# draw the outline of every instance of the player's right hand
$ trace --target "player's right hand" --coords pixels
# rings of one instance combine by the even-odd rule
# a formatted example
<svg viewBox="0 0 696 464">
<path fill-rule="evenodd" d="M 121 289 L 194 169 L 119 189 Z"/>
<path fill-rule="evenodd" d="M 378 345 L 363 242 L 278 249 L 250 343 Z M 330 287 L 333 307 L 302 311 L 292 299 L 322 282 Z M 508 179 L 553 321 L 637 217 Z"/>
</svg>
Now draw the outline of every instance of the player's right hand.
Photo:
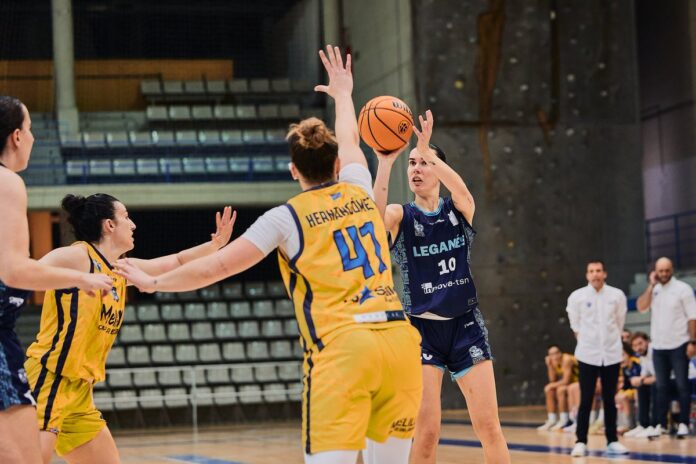
<svg viewBox="0 0 696 464">
<path fill-rule="evenodd" d="M 89 274 L 85 273 L 76 287 L 87 292 L 91 296 L 100 291 L 104 295 L 111 291 L 113 284 L 113 278 L 103 274 Z"/>
</svg>

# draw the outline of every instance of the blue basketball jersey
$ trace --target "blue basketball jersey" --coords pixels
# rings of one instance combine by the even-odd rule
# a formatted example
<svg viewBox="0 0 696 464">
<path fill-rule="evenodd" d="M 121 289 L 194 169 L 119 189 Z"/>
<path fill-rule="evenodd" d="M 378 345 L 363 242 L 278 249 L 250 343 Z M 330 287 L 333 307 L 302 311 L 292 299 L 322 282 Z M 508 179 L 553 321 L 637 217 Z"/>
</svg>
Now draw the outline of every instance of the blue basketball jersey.
<svg viewBox="0 0 696 464">
<path fill-rule="evenodd" d="M 428 312 L 447 318 L 454 318 L 470 312 L 478 306 L 477 294 L 470 269 L 470 253 L 475 231 L 460 212 L 455 208 L 450 197 L 441 200 L 438 209 L 433 212 L 424 212 L 412 202 L 403 206 L 403 217 L 391 250 L 393 261 L 400 266 L 404 289 L 402 301 L 405 310 L 411 314 L 416 315 Z"/>
<path fill-rule="evenodd" d="M 17 289 L 6 286 L 1 280 L 0 283 L 0 330 L 14 329 L 18 315 L 25 303 L 28 299 L 31 292 L 26 290 Z"/>
</svg>

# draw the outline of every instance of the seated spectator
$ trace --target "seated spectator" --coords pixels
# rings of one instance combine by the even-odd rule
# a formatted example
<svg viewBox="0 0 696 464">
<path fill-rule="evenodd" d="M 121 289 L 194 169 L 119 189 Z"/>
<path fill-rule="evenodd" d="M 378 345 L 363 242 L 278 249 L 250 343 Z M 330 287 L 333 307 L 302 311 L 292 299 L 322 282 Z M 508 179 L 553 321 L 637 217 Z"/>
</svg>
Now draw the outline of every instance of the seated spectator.
<svg viewBox="0 0 696 464">
<path fill-rule="evenodd" d="M 622 433 L 628 431 L 630 428 L 632 420 L 634 403 L 636 398 L 636 389 L 632 383 L 632 379 L 640 377 L 641 369 L 639 358 L 635 357 L 631 346 L 627 343 L 623 343 L 623 357 L 619 377 L 619 389 L 615 396 L 618 413 L 618 421 L 617 432 Z"/>
<path fill-rule="evenodd" d="M 632 330 L 626 329 L 624 328 L 622 332 L 622 342 L 630 344 L 633 334 L 631 331 Z"/>
<path fill-rule="evenodd" d="M 632 386 L 637 390 L 638 412 L 638 422 L 635 428 L 626 432 L 623 436 L 630 437 L 639 437 L 646 438 L 655 436 L 655 428 L 658 424 L 655 414 L 655 403 L 656 399 L 655 384 L 655 375 L 649 337 L 646 333 L 640 331 L 633 334 L 631 341 L 631 347 L 640 360 L 641 370 L 640 375 L 632 378 L 630 381 Z"/>
<path fill-rule="evenodd" d="M 563 353 L 558 345 L 551 345 L 548 349 L 545 359 L 549 382 L 544 389 L 546 399 L 547 417 L 547 421 L 537 430 L 560 430 L 565 427 L 572 425 L 569 416 L 568 389 L 571 384 L 578 382 L 578 364 L 576 358 L 571 354 Z"/>
</svg>

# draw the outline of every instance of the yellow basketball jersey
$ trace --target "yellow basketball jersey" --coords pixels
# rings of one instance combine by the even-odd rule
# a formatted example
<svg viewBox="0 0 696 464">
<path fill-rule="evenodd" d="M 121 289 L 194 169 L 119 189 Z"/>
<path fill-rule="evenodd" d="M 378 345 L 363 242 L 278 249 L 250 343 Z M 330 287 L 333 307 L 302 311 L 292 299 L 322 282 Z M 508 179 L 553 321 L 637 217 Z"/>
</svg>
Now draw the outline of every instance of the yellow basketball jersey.
<svg viewBox="0 0 696 464">
<path fill-rule="evenodd" d="M 47 369 L 55 374 L 74 379 L 83 379 L 95 382 L 103 381 L 105 377 L 105 364 L 107 356 L 123 322 L 127 281 L 113 272 L 111 264 L 88 242 L 76 242 L 72 246 L 81 246 L 87 249 L 90 261 L 90 272 L 104 274 L 113 278 L 113 287 L 107 296 L 99 294 L 92 296 L 76 288 L 47 291 L 44 298 L 39 332 L 36 340 L 28 349 L 27 356 L 36 359 Z"/>
<path fill-rule="evenodd" d="M 358 324 L 375 328 L 407 322 L 403 315 L 401 303 L 393 287 L 389 250 L 385 228 L 375 204 L 363 188 L 344 182 L 326 184 L 306 191 L 289 200 L 287 205 L 294 219 L 300 235 L 300 248 L 295 256 L 287 256 L 279 249 L 279 261 L 282 277 L 293 303 L 305 350 L 315 347 L 321 350 L 333 337 Z"/>
</svg>

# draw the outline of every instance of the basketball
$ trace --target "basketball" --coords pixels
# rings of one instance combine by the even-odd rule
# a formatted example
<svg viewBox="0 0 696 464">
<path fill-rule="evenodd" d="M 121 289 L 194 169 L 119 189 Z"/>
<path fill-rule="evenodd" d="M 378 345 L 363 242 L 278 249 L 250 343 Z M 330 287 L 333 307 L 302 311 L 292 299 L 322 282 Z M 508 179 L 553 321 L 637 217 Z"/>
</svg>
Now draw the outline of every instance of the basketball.
<svg viewBox="0 0 696 464">
<path fill-rule="evenodd" d="M 407 143 L 412 134 L 413 128 L 413 115 L 408 106 L 400 99 L 390 96 L 380 96 L 372 99 L 365 104 L 359 113 L 358 124 L 361 137 L 364 142 L 372 148 L 381 152 L 391 152 L 400 148 Z"/>
</svg>

